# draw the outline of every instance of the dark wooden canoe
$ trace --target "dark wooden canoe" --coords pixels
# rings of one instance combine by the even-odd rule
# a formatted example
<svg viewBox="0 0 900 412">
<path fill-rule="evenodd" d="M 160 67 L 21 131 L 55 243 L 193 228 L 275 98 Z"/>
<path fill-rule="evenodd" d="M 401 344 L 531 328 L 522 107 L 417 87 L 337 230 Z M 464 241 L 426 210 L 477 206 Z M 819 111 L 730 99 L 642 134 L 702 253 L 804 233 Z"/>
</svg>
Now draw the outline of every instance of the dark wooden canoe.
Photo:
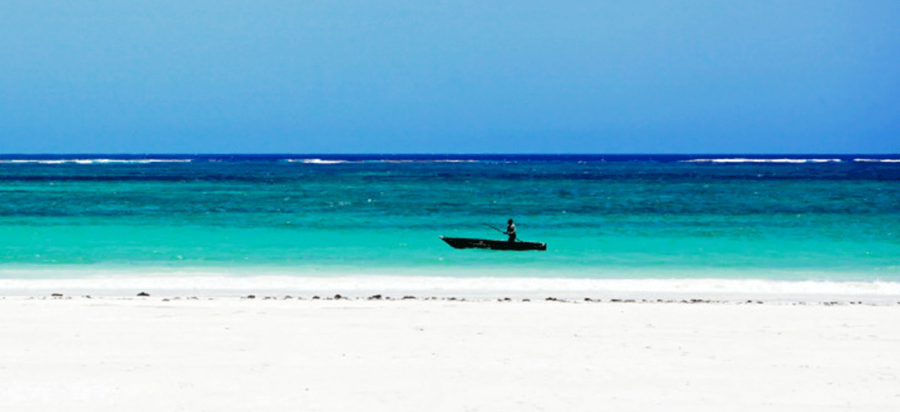
<svg viewBox="0 0 900 412">
<path fill-rule="evenodd" d="M 482 239 L 458 238 L 453 238 L 440 236 L 440 238 L 452 247 L 458 249 L 465 249 L 472 248 L 498 250 L 521 251 L 535 250 L 542 251 L 546 251 L 546 243 L 528 242 L 517 241 L 513 242 Z"/>
</svg>

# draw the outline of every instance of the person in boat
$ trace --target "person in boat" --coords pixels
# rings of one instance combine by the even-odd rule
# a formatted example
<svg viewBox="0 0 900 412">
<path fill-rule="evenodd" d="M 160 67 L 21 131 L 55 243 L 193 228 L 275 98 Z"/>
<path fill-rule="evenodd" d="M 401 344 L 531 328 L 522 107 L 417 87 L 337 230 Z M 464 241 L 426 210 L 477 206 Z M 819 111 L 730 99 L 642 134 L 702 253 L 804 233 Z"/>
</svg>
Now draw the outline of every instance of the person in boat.
<svg viewBox="0 0 900 412">
<path fill-rule="evenodd" d="M 507 231 L 503 233 L 509 236 L 508 242 L 515 242 L 516 240 L 516 229 L 514 223 L 512 219 L 508 219 Z"/>
</svg>

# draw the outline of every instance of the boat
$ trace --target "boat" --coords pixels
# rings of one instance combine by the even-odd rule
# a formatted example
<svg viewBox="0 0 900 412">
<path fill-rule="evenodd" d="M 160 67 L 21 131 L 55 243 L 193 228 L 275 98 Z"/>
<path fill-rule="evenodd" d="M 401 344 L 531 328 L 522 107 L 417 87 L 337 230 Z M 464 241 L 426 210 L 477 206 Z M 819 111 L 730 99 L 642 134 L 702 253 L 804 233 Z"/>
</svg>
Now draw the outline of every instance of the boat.
<svg viewBox="0 0 900 412">
<path fill-rule="evenodd" d="M 505 241 L 483 239 L 461 238 L 455 238 L 440 236 L 441 239 L 452 247 L 458 249 L 469 249 L 471 248 L 497 250 L 518 251 L 538 250 L 536 251 L 546 251 L 547 247 L 546 243 L 517 241 L 513 242 Z"/>
</svg>

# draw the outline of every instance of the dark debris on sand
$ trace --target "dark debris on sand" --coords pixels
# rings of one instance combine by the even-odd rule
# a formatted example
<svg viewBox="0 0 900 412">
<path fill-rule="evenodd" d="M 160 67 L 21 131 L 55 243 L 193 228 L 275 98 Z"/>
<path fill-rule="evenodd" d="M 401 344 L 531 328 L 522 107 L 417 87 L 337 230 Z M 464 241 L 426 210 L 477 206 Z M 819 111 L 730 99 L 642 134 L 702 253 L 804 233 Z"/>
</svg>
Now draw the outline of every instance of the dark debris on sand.
<svg viewBox="0 0 900 412">
<path fill-rule="evenodd" d="M 851 301 L 780 301 L 775 302 L 753 299 L 722 300 L 697 298 L 655 299 L 637 299 L 584 297 L 579 299 L 570 300 L 552 296 L 544 298 L 544 301 L 577 304 L 581 302 L 588 303 L 604 303 L 683 304 L 720 304 L 743 305 L 761 305 L 768 304 L 798 306 L 814 305 L 829 306 L 875 306 L 894 305 L 894 302 L 869 302 L 857 300 Z M 451 296 L 444 297 L 404 295 L 395 299 L 381 294 L 376 294 L 368 296 L 347 296 L 340 294 L 322 297 L 316 295 L 311 297 L 312 300 L 351 300 L 355 301 L 370 300 L 388 300 L 392 301 L 411 300 L 465 302 L 466 298 Z M 503 302 L 530 302 L 534 299 L 528 298 L 497 297 L 485 299 L 475 299 L 476 302 L 481 300 Z M 281 296 L 261 296 L 260 300 L 304 300 L 309 298 L 296 295 L 285 295 Z M 38 299 L 45 300 L 58 299 L 65 300 L 73 298 L 60 293 L 56 292 L 48 295 L 27 297 L 30 299 Z M 214 300 L 211 298 L 203 298 L 195 296 L 185 297 L 162 297 L 161 302 L 166 302 L 178 300 Z M 257 295 L 252 294 L 239 297 L 241 299 L 257 300 Z M 139 297 L 151 297 L 149 293 L 142 291 L 135 296 Z M 92 299 L 92 295 L 81 295 L 80 298 L 87 299 Z M 119 297 L 114 299 L 132 300 L 132 298 Z M 900 301 L 896 301 L 896 305 L 900 305 Z M 6 298 L 0 295 L 0 299 Z"/>
</svg>

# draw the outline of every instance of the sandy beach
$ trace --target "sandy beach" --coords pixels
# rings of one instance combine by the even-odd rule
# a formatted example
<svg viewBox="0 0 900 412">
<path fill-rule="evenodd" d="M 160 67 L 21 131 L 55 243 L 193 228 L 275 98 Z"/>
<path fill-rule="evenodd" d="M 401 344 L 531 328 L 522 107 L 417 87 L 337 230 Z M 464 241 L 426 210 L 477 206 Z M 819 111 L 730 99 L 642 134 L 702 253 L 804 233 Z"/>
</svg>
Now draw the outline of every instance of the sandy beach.
<svg viewBox="0 0 900 412">
<path fill-rule="evenodd" d="M 0 412 L 900 412 L 900 0 L 703 2 L 645 1 L 6 1 L 0 6 L 0 96 Z"/>
<path fill-rule="evenodd" d="M 900 407 L 900 305 L 887 303 L 720 302 L 714 303 L 512 300 L 341 299 L 216 297 L 50 296 L 5 296 L 0 301 L 0 411 L 156 411 L 337 410 L 398 411 L 680 410 L 797 411 L 845 410 L 894 411 Z"/>
</svg>

